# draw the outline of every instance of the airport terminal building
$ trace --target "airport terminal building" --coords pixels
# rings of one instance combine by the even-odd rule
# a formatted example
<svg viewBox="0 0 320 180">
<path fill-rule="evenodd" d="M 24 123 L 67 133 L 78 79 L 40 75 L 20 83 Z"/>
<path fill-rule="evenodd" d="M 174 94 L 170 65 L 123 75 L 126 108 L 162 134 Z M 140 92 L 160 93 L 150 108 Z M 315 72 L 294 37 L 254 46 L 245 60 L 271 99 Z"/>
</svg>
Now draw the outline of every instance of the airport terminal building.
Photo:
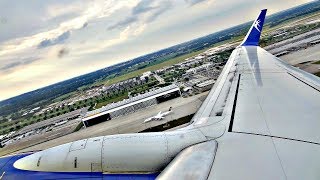
<svg viewBox="0 0 320 180">
<path fill-rule="evenodd" d="M 157 104 L 176 98 L 181 96 L 180 88 L 175 85 L 171 85 L 161 88 L 157 89 L 153 91 L 149 92 L 115 103 L 110 104 L 99 109 L 92 111 L 86 113 L 82 120 L 85 127 L 91 126 L 120 116 L 126 115 Z"/>
</svg>

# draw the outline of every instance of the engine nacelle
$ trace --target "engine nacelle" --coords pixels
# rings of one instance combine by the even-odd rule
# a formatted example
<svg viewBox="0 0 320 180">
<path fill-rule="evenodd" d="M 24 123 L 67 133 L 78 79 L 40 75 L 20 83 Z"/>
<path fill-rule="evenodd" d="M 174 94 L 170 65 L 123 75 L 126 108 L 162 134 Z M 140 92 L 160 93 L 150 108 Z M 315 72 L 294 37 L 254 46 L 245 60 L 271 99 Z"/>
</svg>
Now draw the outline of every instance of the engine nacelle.
<svg viewBox="0 0 320 180">
<path fill-rule="evenodd" d="M 30 155 L 18 160 L 14 164 L 15 168 L 24 170 L 58 172 L 88 172 L 131 173 L 155 172 L 160 170 L 168 164 L 179 152 L 187 147 L 208 140 L 199 129 L 191 129 L 179 131 L 150 133 L 127 134 L 104 136 L 81 140 L 47 149 Z"/>
</svg>

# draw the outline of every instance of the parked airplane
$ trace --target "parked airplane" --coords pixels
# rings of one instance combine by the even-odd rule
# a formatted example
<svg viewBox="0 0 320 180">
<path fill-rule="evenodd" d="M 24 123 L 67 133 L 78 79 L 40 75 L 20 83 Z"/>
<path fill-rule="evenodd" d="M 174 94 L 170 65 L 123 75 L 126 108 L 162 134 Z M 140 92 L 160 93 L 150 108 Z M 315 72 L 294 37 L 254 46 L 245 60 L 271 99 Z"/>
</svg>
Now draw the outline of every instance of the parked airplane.
<svg viewBox="0 0 320 180">
<path fill-rule="evenodd" d="M 222 72 L 203 103 L 193 118 L 189 126 L 174 131 L 149 133 L 123 134 L 97 137 L 75 141 L 34 153 L 18 154 L 0 158 L 0 174 L 2 179 L 95 179 L 176 179 L 229 179 L 320 179 L 320 153 L 320 79 L 313 75 L 293 67 L 259 47 L 258 44 L 267 10 L 263 10 L 254 22 L 242 43 L 232 53 Z"/>
<path fill-rule="evenodd" d="M 67 120 L 63 120 L 65 121 L 61 121 L 54 124 L 54 127 L 56 127 L 67 123 L 69 121 Z"/>
<path fill-rule="evenodd" d="M 171 106 L 168 111 L 162 113 L 161 111 L 156 115 L 152 117 L 146 119 L 144 122 L 145 123 L 150 122 L 148 121 L 160 120 L 164 119 L 166 115 L 170 114 L 171 112 L 172 114 Z"/>
</svg>

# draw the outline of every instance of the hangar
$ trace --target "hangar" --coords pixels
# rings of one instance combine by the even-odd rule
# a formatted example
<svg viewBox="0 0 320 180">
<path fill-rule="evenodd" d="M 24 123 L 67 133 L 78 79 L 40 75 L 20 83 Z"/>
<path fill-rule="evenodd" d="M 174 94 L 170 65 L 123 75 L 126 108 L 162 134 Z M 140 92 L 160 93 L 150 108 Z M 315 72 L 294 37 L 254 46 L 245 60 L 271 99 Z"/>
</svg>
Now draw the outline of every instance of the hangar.
<svg viewBox="0 0 320 180">
<path fill-rule="evenodd" d="M 181 96 L 180 88 L 176 85 L 171 85 L 151 91 L 125 100 L 110 104 L 101 108 L 86 113 L 82 120 L 85 127 L 91 126 L 114 118 L 132 113 L 151 106 L 170 100 Z"/>
</svg>

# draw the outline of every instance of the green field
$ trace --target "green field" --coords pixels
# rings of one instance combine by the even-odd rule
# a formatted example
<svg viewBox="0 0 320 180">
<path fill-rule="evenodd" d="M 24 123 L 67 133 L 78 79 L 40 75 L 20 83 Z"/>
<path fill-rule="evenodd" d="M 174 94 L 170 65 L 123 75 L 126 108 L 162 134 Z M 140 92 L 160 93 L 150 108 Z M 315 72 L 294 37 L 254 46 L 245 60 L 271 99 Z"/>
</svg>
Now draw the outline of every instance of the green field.
<svg viewBox="0 0 320 180">
<path fill-rule="evenodd" d="M 58 97 L 53 100 L 53 102 L 61 102 L 62 101 L 70 98 L 76 94 L 76 91 L 72 92 L 71 92 Z"/>
<path fill-rule="evenodd" d="M 93 85 L 100 85 L 102 84 L 109 85 L 122 81 L 135 77 L 142 75 L 145 72 L 150 71 L 154 71 L 160 69 L 164 67 L 169 66 L 182 62 L 187 58 L 197 55 L 207 50 L 209 48 L 205 49 L 189 53 L 189 54 L 184 55 L 174 58 L 171 59 L 161 63 L 144 68 L 139 70 L 135 71 L 119 76 L 115 77 L 111 79 L 104 80 L 96 83 Z"/>
<path fill-rule="evenodd" d="M 320 60 L 317 61 L 312 63 L 313 64 L 320 64 Z"/>
<path fill-rule="evenodd" d="M 109 99 L 105 101 L 97 103 L 95 107 L 95 109 L 97 109 L 101 108 L 101 107 L 111 103 L 114 102 L 118 102 L 128 98 L 128 93 L 126 92 L 127 93 L 118 96 L 114 98 Z"/>
<path fill-rule="evenodd" d="M 313 75 L 315 75 L 319 77 L 320 77 L 320 72 L 318 72 Z"/>
</svg>

